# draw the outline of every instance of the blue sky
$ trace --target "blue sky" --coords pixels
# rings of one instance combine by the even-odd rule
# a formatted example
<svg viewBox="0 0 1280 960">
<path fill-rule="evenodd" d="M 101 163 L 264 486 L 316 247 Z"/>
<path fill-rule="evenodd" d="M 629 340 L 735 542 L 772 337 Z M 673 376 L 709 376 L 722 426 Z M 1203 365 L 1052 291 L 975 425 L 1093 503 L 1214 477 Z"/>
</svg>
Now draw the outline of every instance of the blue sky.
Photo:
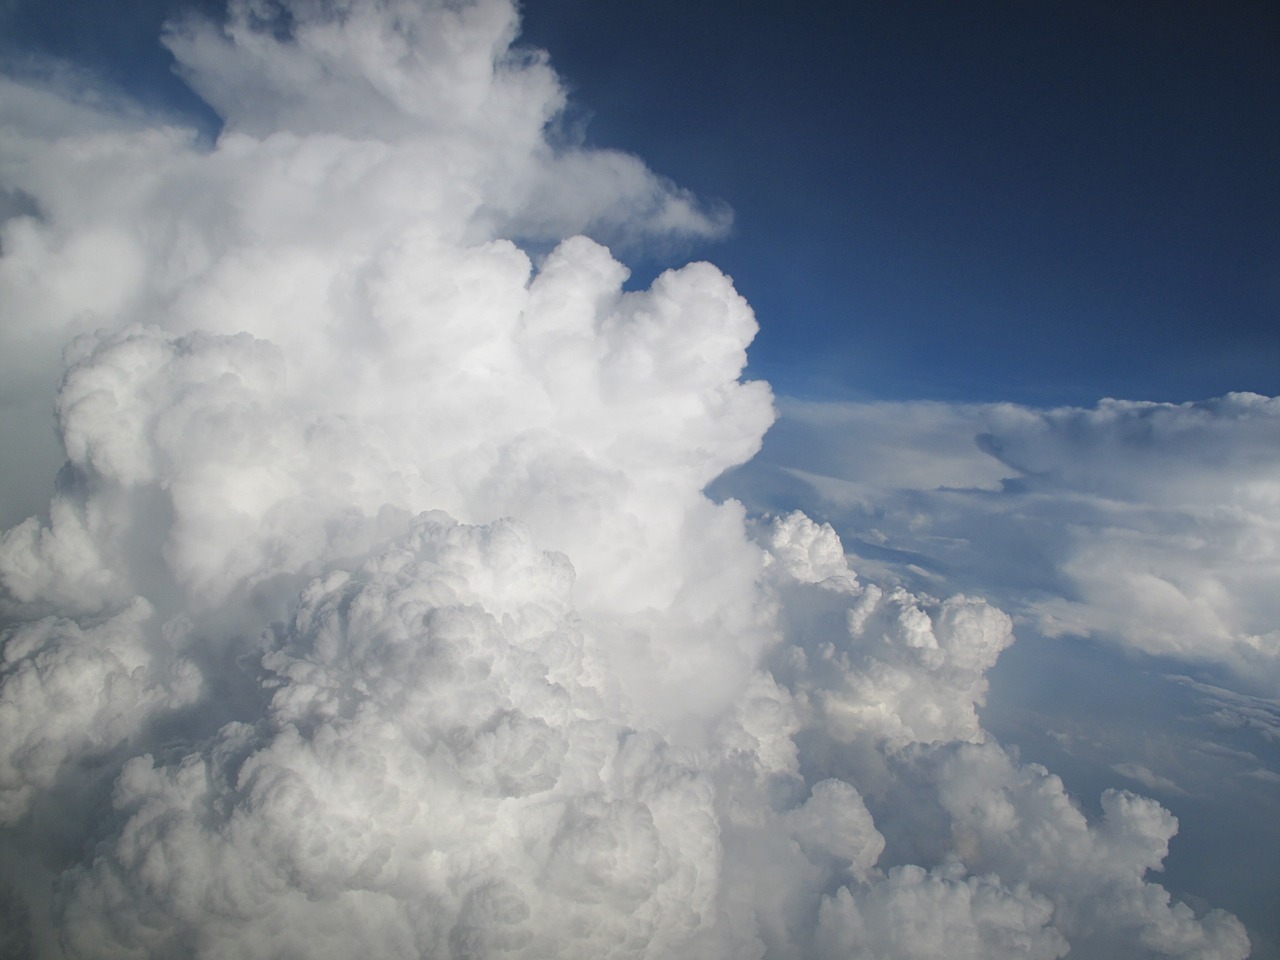
<svg viewBox="0 0 1280 960">
<path fill-rule="evenodd" d="M 1004 400 L 1044 405 L 1091 402 L 1104 396 L 1183 401 L 1239 390 L 1280 393 L 1280 181 L 1280 75 L 1277 14 L 1267 4 L 966 2 L 956 3 L 592 3 L 581 0 L 534 0 L 526 5 L 525 38 L 549 49 L 590 117 L 589 138 L 635 151 L 677 182 L 731 203 L 737 218 L 733 237 L 704 251 L 733 277 L 764 321 L 751 367 L 786 392 L 808 396 Z"/>
<path fill-rule="evenodd" d="M 110 938 L 269 953 L 281 917 L 305 933 L 419 944 L 560 943 L 571 929 L 635 933 L 641 920 L 696 956 L 843 957 L 858 943 L 894 958 L 921 955 L 931 934 L 983 956 L 1092 957 L 1239 956 L 1246 927 L 1255 959 L 1280 958 L 1280 398 L 1280 15 L 1266 3 L 920 2 L 817 3 L 525 0 L 519 45 L 547 50 L 568 105 L 536 58 L 505 57 L 507 0 L 257 4 L 246 0 L 227 34 L 220 3 L 9 0 L 0 6 L 1 116 L 16 132 L 0 150 L 0 598 L 7 647 L 0 722 L 0 907 L 31 918 L 32 956 L 94 956 Z M 229 896 L 272 877 L 244 917 L 149 875 L 132 837 L 180 863 L 205 863 Z M 429 835 L 399 796 L 478 814 Z M 199 807 L 220 812 L 185 833 L 148 827 L 150 811 Z M 683 941 L 692 897 L 720 924 Z M 418 638 L 435 616 L 457 661 Z M 186 10 L 212 19 L 167 34 L 163 24 Z M 722 878 L 718 891 L 679 887 L 686 876 Z M 432 848 L 437 876 L 400 851 Z M 565 813 L 546 841 L 551 786 Z"/>
</svg>

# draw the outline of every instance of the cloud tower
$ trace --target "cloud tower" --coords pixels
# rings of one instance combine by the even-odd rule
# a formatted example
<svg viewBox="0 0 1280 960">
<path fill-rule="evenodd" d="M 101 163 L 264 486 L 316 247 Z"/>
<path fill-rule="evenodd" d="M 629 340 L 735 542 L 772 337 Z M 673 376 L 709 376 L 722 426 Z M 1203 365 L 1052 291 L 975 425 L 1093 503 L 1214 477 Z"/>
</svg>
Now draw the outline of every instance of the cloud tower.
<svg viewBox="0 0 1280 960">
<path fill-rule="evenodd" d="M 1017 763 L 979 725 L 988 669 L 1013 638 L 1008 616 L 977 598 L 935 599 L 859 580 L 833 531 L 799 514 L 763 519 L 702 492 L 720 473 L 753 457 L 775 413 L 767 385 L 740 380 L 757 320 L 728 277 L 704 262 L 670 270 L 639 290 L 609 249 L 717 235 L 728 219 L 628 156 L 551 136 L 565 93 L 543 54 L 517 46 L 518 12 L 508 0 L 232 3 L 226 22 L 178 21 L 164 36 L 184 78 L 223 120 L 213 143 L 61 68 L 2 83 L 0 173 L 10 201 L 0 237 L 0 375 L 15 497 L 42 484 L 47 509 L 10 527 L 0 544 L 4 644 L 0 683 L 0 859 L 6 956 L 73 958 L 498 957 L 872 958 L 1245 957 L 1244 927 L 1223 911 L 1195 913 L 1151 880 L 1178 825 L 1155 801 L 1110 791 L 1091 821 L 1045 768 Z M 56 414 L 58 450 L 20 452 Z"/>
</svg>

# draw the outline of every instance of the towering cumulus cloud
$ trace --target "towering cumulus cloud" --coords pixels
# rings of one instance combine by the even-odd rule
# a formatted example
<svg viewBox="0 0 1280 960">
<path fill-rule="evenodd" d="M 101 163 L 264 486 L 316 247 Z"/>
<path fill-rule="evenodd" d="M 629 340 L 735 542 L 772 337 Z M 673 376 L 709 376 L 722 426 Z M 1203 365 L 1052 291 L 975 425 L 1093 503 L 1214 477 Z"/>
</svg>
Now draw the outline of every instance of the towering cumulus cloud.
<svg viewBox="0 0 1280 960">
<path fill-rule="evenodd" d="M 774 416 L 768 387 L 739 380 L 756 320 L 727 277 L 705 263 L 663 273 L 647 290 L 624 292 L 627 270 L 602 246 L 717 234 L 726 220 L 625 155 L 554 142 L 546 132 L 564 97 L 544 56 L 514 47 L 517 14 L 505 0 L 239 3 L 223 24 L 182 22 L 165 36 L 184 77 L 224 121 L 213 145 L 57 70 L 2 86 L 0 169 L 7 195 L 0 274 L 4 446 L 14 501 L 51 482 L 47 511 L 12 525 L 0 544 L 4 640 L 0 695 L 0 897 L 5 956 L 50 958 L 519 957 L 781 958 L 1244 957 L 1250 948 L 1240 922 L 1222 911 L 1195 912 L 1149 880 L 1178 825 L 1157 803 L 1112 791 L 1089 820 L 1046 769 L 1018 764 L 978 724 L 987 670 L 1013 638 L 1007 616 L 976 598 L 934 599 L 859 581 L 834 532 L 800 514 L 758 519 L 701 491 L 724 470 L 752 458 Z M 61 446 L 54 460 L 31 443 L 53 411 Z"/>
</svg>

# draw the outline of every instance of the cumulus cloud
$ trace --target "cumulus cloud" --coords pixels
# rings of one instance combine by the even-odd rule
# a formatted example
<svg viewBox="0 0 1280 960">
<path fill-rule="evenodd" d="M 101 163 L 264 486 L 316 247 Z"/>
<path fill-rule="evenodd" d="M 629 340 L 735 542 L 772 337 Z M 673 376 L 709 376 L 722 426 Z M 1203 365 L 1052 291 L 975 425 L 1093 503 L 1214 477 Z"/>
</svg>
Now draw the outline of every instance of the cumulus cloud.
<svg viewBox="0 0 1280 960">
<path fill-rule="evenodd" d="M 1017 764 L 980 726 L 987 671 L 1013 640 L 1009 616 L 972 595 L 936 596 L 858 577 L 835 530 L 800 513 L 761 518 L 702 492 L 719 474 L 755 455 L 775 414 L 768 386 L 740 380 L 757 322 L 727 277 L 704 262 L 665 272 L 646 290 L 624 291 L 627 271 L 601 242 L 715 235 L 724 219 L 626 155 L 554 143 L 545 130 L 564 100 L 545 55 L 513 47 L 519 21 L 511 2 L 239 3 L 224 22 L 180 21 L 165 36 L 183 76 L 224 120 L 216 143 L 67 87 L 8 79 L 0 91 L 0 174 L 15 203 L 0 230 L 7 451 L 29 433 L 30 417 L 57 415 L 57 464 L 35 453 L 25 467 L 50 489 L 47 512 L 16 521 L 1 539 L 0 894 L 10 951 L 38 957 L 911 957 L 1160 956 L 1245 957 L 1249 942 L 1235 917 L 1180 905 L 1146 875 L 1159 868 L 1177 824 L 1156 802 L 1108 792 L 1102 820 L 1089 821 L 1047 770 Z"/>
</svg>

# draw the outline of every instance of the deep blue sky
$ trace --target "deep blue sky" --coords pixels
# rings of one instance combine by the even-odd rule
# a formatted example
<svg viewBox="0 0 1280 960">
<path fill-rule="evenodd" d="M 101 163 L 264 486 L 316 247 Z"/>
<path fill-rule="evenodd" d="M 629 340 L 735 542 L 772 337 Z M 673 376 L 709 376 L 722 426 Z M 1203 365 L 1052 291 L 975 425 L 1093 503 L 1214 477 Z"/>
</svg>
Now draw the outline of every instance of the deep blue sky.
<svg viewBox="0 0 1280 960">
<path fill-rule="evenodd" d="M 727 199 L 738 214 L 733 238 L 702 253 L 731 273 L 763 322 L 752 368 L 789 393 L 820 395 L 1090 403 L 1104 395 L 1181 401 L 1241 389 L 1280 394 L 1280 8 L 1264 2 L 930 2 L 780 3 L 755 0 L 653 0 L 604 4 L 590 0 L 527 0 L 525 36 L 548 50 L 592 116 L 588 138 L 636 151 L 657 169 L 702 193 Z"/>
<path fill-rule="evenodd" d="M 762 320 L 750 370 L 788 394 L 829 398 L 916 398 L 1089 404 L 1103 396 L 1183 401 L 1240 389 L 1280 395 L 1280 9 L 1268 2 L 1037 2 L 1033 0 L 893 0 L 782 4 L 760 0 L 525 0 L 525 40 L 546 48 L 573 91 L 573 121 L 587 121 L 587 141 L 634 151 L 660 172 L 737 212 L 733 236 L 684 253 L 710 259 L 731 274 Z M 121 5 L 83 0 L 13 0 L 0 20 L 8 53 L 42 49 L 78 60 L 154 101 L 195 107 L 167 77 L 167 56 L 157 43 L 158 24 L 178 3 L 143 0 Z M 663 264 L 639 262 L 638 282 Z"/>
</svg>

